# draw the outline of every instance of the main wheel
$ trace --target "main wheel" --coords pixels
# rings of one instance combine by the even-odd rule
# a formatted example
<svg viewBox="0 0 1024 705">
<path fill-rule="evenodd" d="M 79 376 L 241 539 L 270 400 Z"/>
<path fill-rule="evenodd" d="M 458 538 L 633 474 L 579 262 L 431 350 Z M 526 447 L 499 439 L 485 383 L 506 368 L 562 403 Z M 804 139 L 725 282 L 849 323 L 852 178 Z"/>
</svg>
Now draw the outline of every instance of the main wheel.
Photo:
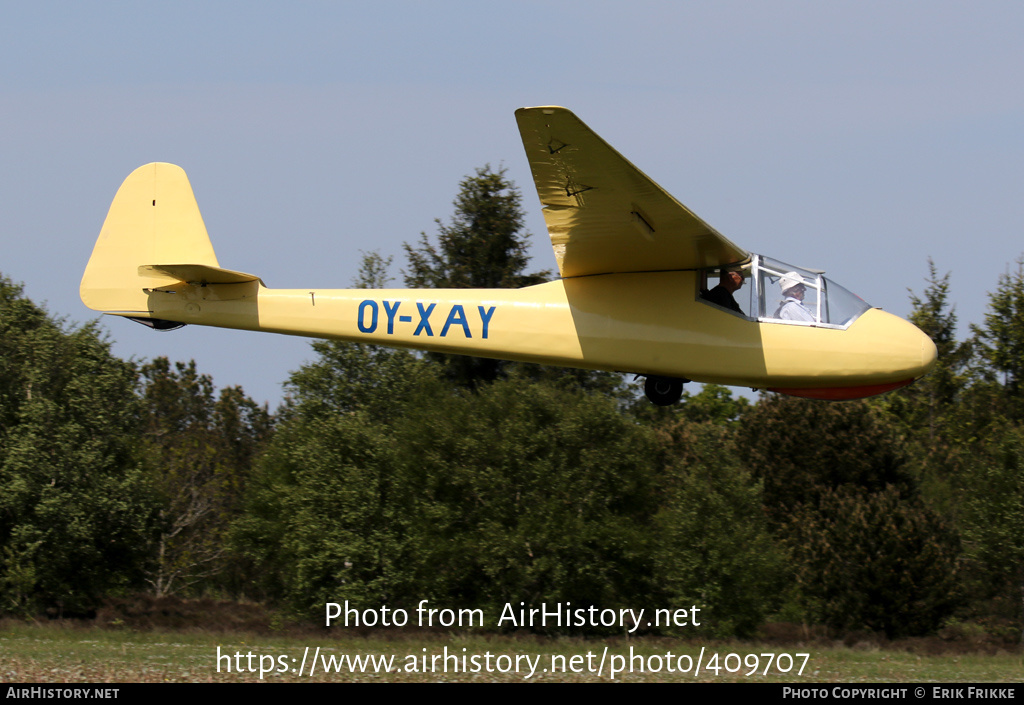
<svg viewBox="0 0 1024 705">
<path fill-rule="evenodd" d="M 661 406 L 669 406 L 678 402 L 682 395 L 684 383 L 682 379 L 647 376 L 645 380 L 645 395 L 653 404 Z"/>
</svg>

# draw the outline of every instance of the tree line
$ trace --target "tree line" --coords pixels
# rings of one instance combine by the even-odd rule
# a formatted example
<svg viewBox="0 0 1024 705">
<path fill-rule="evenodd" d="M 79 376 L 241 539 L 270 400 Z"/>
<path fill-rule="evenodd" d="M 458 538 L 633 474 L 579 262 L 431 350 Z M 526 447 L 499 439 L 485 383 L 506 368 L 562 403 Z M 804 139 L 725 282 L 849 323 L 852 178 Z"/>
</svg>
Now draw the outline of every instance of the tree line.
<svg viewBox="0 0 1024 705">
<path fill-rule="evenodd" d="M 134 594 L 254 600 L 320 621 L 325 601 L 409 609 L 423 599 L 451 608 L 478 608 L 497 615 L 506 603 L 572 602 L 574 607 L 701 608 L 704 636 L 752 636 L 767 621 L 804 622 L 842 631 L 869 629 L 894 637 L 929 634 L 951 624 L 1017 642 L 1024 617 L 1024 408 L 1019 389 L 1024 373 L 1024 263 L 998 280 L 985 320 L 959 341 L 948 281 L 931 263 L 927 289 L 911 296 L 912 320 L 934 339 L 939 352 L 937 370 L 907 389 L 862 402 L 824 403 L 766 394 L 752 402 L 709 384 L 669 409 L 650 406 L 634 383 L 618 375 L 324 341 L 314 342 L 315 360 L 290 374 L 286 403 L 272 415 L 235 386 L 219 390 L 193 363 L 119 360 L 95 325 L 69 326 L 29 300 L 15 283 L 0 277 L 0 614 L 83 616 L 111 597 Z M 502 171 L 485 167 L 463 180 L 451 220 L 406 248 L 405 284 L 436 287 L 520 286 L 548 279 L 551 272 L 530 272 L 520 195 Z M 388 284 L 392 260 L 368 252 L 354 285 L 369 288 Z"/>
</svg>

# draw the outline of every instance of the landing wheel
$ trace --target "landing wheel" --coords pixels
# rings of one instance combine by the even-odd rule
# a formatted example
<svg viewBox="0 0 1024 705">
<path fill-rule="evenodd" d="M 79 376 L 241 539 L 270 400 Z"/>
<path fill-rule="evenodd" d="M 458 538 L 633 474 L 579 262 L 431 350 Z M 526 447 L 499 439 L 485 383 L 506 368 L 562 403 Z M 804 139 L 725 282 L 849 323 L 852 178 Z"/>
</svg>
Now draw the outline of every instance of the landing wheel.
<svg viewBox="0 0 1024 705">
<path fill-rule="evenodd" d="M 645 393 L 647 397 L 653 404 L 661 406 L 669 406 L 678 402 L 682 395 L 684 383 L 682 379 L 647 376 L 645 380 Z"/>
</svg>

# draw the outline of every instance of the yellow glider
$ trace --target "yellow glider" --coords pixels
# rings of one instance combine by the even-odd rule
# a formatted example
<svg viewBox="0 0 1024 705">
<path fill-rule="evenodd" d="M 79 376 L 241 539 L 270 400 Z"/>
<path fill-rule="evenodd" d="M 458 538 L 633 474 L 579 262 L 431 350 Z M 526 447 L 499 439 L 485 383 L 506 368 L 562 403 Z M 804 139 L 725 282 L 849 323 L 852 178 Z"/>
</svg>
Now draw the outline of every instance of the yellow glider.
<svg viewBox="0 0 1024 705">
<path fill-rule="evenodd" d="M 935 364 L 936 348 L 925 334 L 907 321 L 870 306 L 817 271 L 798 268 L 744 251 L 710 227 L 632 165 L 565 108 L 522 108 L 516 114 L 562 279 L 521 289 L 395 290 L 268 290 L 258 276 L 220 268 L 185 172 L 173 164 L 152 163 L 135 170 L 117 191 L 81 282 L 81 298 L 88 307 L 165 328 L 194 324 L 281 333 L 645 375 L 648 398 L 661 405 L 677 401 L 687 380 L 765 389 L 821 399 L 853 399 L 898 388 L 925 374 Z"/>
</svg>

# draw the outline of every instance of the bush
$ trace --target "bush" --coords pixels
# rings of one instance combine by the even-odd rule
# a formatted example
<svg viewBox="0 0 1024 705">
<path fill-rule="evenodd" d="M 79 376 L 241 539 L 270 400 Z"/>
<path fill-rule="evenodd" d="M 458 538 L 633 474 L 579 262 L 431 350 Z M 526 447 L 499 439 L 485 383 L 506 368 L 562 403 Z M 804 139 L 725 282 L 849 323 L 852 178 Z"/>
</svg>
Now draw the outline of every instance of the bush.
<svg viewBox="0 0 1024 705">
<path fill-rule="evenodd" d="M 810 615 L 833 628 L 842 630 L 867 629 L 884 632 L 888 638 L 923 635 L 936 631 L 957 605 L 957 572 L 958 540 L 950 528 L 917 500 L 902 500 L 898 489 L 890 487 L 880 492 L 866 493 L 847 490 L 825 492 L 816 508 L 807 508 L 794 518 L 790 526 L 798 585 Z"/>
</svg>

